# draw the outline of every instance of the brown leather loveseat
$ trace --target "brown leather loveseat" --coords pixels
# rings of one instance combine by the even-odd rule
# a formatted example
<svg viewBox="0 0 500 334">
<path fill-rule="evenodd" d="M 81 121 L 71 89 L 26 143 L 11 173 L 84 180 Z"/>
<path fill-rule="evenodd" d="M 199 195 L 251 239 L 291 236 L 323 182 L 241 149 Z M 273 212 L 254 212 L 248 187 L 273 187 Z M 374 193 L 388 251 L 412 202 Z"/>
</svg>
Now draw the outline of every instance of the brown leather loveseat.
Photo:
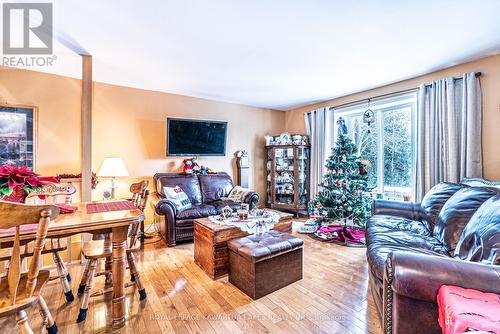
<svg viewBox="0 0 500 334">
<path fill-rule="evenodd" d="M 437 320 L 438 313 L 436 299 L 438 288 L 443 285 L 453 285 L 500 294 L 500 190 L 486 187 L 470 187 L 464 184 L 442 183 L 432 188 L 420 203 L 399 202 L 378 200 L 373 203 L 373 217 L 368 221 L 366 237 L 367 241 L 367 258 L 369 266 L 370 285 L 381 319 L 384 333 L 404 334 L 409 333 L 441 333 Z"/>
<path fill-rule="evenodd" d="M 225 173 L 208 174 L 204 175 L 169 173 L 158 173 L 153 176 L 155 191 L 150 202 L 153 208 L 155 215 L 155 222 L 159 230 L 161 235 L 167 242 L 168 246 L 175 246 L 178 241 L 193 241 L 193 223 L 195 219 L 220 214 L 225 205 L 237 210 L 242 204 L 224 199 L 234 187 L 231 177 Z M 177 210 L 176 205 L 164 197 L 163 187 L 174 187 L 177 186 L 181 187 L 188 197 L 192 205 L 191 207 L 183 210 Z M 251 209 L 256 205 L 259 199 L 259 195 L 255 192 L 249 192 L 242 201 L 248 203 Z"/>
</svg>

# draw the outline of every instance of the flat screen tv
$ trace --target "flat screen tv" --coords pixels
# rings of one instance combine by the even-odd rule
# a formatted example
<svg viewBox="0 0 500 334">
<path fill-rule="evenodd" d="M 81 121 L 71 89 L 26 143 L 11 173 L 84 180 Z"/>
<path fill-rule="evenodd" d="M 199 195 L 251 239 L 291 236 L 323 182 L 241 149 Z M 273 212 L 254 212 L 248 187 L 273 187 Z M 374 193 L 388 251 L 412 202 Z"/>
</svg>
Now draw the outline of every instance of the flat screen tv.
<svg viewBox="0 0 500 334">
<path fill-rule="evenodd" d="M 225 156 L 226 150 L 227 126 L 227 122 L 223 121 L 199 120 L 185 119 L 167 118 L 167 156 Z"/>
</svg>

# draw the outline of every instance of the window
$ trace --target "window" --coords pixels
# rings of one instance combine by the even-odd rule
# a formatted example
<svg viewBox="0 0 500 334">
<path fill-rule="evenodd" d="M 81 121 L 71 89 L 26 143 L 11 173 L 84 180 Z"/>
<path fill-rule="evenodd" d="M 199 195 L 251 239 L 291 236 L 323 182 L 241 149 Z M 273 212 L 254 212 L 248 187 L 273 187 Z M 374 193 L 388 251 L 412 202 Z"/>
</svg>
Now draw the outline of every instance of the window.
<svg viewBox="0 0 500 334">
<path fill-rule="evenodd" d="M 412 122 L 416 106 L 416 93 L 382 99 L 371 103 L 369 107 L 374 113 L 376 121 L 369 126 L 363 122 L 363 114 L 369 108 L 367 103 L 341 108 L 335 110 L 335 136 L 338 136 L 337 121 L 340 116 L 345 120 L 348 130 L 348 134 L 358 147 L 360 158 L 366 162 L 369 175 L 369 184 L 377 194 L 382 194 L 384 198 L 393 199 L 401 199 L 405 196 L 411 195 L 413 159 L 413 139 Z"/>
</svg>

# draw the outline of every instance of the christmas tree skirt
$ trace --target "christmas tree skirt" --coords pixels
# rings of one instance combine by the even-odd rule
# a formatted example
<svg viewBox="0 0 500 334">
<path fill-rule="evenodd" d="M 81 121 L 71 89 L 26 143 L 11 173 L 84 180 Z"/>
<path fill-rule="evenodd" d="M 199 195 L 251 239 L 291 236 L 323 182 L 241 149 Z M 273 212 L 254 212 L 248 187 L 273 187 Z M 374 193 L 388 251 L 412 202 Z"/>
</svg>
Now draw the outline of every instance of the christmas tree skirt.
<svg viewBox="0 0 500 334">
<path fill-rule="evenodd" d="M 322 241 L 329 242 L 351 247 L 365 247 L 365 231 L 359 228 L 355 227 L 348 227 L 342 224 L 331 224 L 326 226 L 320 227 L 314 234 L 310 234 L 314 239 Z"/>
</svg>

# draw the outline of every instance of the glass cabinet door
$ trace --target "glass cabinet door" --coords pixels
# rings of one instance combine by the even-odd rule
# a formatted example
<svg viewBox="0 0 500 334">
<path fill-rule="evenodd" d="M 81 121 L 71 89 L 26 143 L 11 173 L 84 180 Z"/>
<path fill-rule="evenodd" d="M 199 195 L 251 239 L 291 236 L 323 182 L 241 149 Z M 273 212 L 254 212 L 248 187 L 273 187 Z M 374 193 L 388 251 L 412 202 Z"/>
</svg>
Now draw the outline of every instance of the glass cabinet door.
<svg viewBox="0 0 500 334">
<path fill-rule="evenodd" d="M 275 155 L 274 159 L 275 163 L 274 165 L 275 171 L 275 204 L 293 205 L 294 203 L 295 178 L 294 171 L 294 147 L 285 147 L 283 148 L 274 148 Z"/>
<path fill-rule="evenodd" d="M 273 202 L 272 197 L 273 195 L 272 190 L 272 185 L 273 179 L 272 181 L 273 174 L 272 176 L 273 157 L 274 153 L 272 148 L 269 148 L 267 151 L 266 173 L 266 183 L 267 201 L 267 205 L 269 205 Z"/>
<path fill-rule="evenodd" d="M 298 147 L 297 157 L 298 171 L 298 205 L 300 206 L 307 205 L 308 199 L 309 177 L 308 179 L 309 171 L 309 148 L 303 147 Z"/>
</svg>

